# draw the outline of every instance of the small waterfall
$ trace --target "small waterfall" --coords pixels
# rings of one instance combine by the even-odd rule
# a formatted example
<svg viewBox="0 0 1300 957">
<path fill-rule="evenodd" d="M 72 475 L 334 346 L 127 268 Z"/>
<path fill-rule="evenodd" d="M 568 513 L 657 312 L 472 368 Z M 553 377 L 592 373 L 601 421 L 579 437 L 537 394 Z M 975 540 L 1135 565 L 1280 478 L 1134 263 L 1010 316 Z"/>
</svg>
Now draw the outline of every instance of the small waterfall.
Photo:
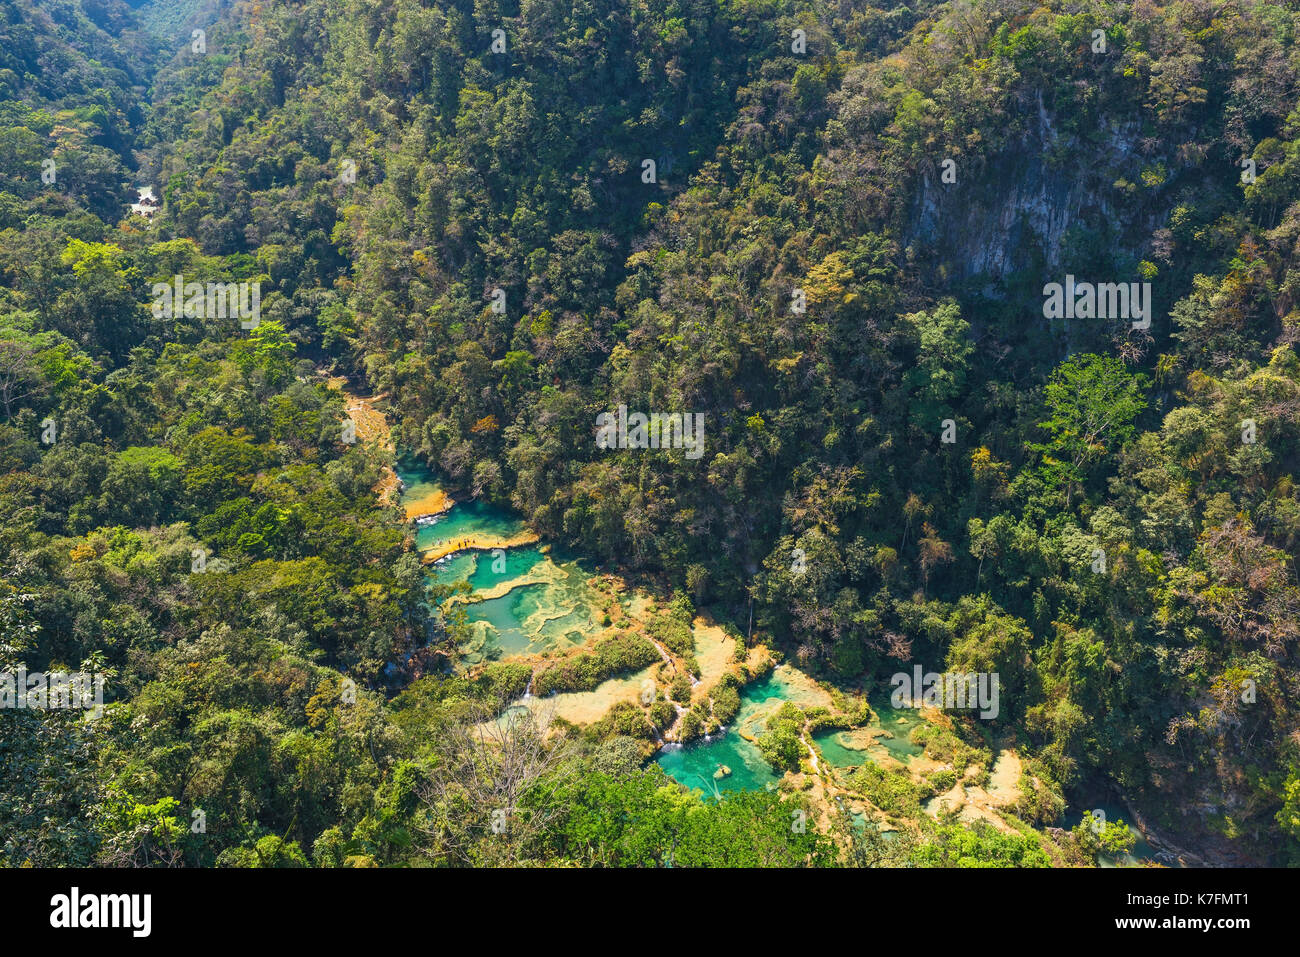
<svg viewBox="0 0 1300 957">
<path fill-rule="evenodd" d="M 526 688 L 522 700 L 528 700 L 532 697 L 531 690 L 535 676 L 535 672 L 530 672 L 530 676 L 528 680 Z"/>
</svg>

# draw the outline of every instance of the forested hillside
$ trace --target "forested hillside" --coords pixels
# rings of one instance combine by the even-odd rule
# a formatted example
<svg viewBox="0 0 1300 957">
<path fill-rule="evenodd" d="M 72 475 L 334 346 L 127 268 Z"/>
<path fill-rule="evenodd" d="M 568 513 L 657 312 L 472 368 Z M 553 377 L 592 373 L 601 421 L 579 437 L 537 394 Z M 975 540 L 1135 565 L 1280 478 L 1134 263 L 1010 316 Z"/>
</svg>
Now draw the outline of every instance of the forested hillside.
<svg viewBox="0 0 1300 957">
<path fill-rule="evenodd" d="M 134 9 L 116 0 L 7 0 L 0 36 L 0 667 L 106 673 L 103 719 L 0 711 L 0 863 L 283 866 L 550 863 L 1029 865 L 1093 863 L 1103 848 L 1065 813 L 1120 798 L 1169 844 L 1216 864 L 1300 863 L 1300 355 L 1299 4 L 1288 2 L 625 0 L 274 0 Z M 511 508 L 541 537 L 634 581 L 671 610 L 654 636 L 687 661 L 670 636 L 706 613 L 749 651 L 761 646 L 857 701 L 913 666 L 1001 676 L 1002 708 L 992 721 L 956 716 L 925 745 L 953 779 L 858 772 L 849 788 L 864 804 L 914 821 L 896 841 L 816 807 L 818 788 L 790 785 L 702 801 L 645 761 L 667 725 L 651 700 L 584 727 L 519 728 L 486 752 L 472 734 L 533 685 L 528 667 L 453 661 L 467 628 L 458 588 L 425 577 L 409 523 L 382 486 L 393 448 L 347 438 L 337 378 L 384 401 L 396 446 L 433 468 L 460 497 Z M 1002 829 L 920 812 L 983 752 L 1012 746 L 1023 761 L 1019 798 Z M 622 407 L 704 416 L 703 453 L 599 446 L 597 417 Z M 158 312 L 155 285 L 181 275 L 200 283 L 261 283 L 260 323 Z M 1147 317 L 1051 312 L 1045 287 L 1068 280 L 1146 288 Z M 799 770 L 803 724 L 768 723 L 767 754 L 787 735 Z M 152 217 L 130 212 L 131 184 L 152 185 L 163 205 Z M 507 791 L 521 823 L 502 835 L 491 818 Z M 802 808 L 825 826 L 791 829 Z"/>
</svg>

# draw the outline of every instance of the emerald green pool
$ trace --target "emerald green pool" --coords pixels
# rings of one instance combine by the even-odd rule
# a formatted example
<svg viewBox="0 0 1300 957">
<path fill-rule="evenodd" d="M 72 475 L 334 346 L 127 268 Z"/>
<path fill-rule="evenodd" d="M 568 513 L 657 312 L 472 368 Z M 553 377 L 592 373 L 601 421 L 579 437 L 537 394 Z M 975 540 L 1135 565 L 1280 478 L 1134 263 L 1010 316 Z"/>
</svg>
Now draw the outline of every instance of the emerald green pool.
<svg viewBox="0 0 1300 957">
<path fill-rule="evenodd" d="M 1067 812 L 1065 819 L 1065 826 L 1071 829 L 1079 824 L 1081 820 L 1095 809 L 1103 810 L 1106 821 L 1124 821 L 1129 831 L 1136 839 L 1133 848 L 1128 852 L 1117 855 L 1102 855 L 1098 861 L 1098 866 L 1107 868 L 1137 866 L 1156 859 L 1156 851 L 1132 823 L 1132 815 L 1124 808 L 1116 804 L 1098 803 L 1087 809 L 1072 809 Z"/>
<path fill-rule="evenodd" d="M 501 554 L 474 551 L 455 554 L 428 568 L 430 577 L 440 582 L 467 581 L 477 594 L 491 591 L 497 596 L 465 605 L 474 637 L 461 651 L 462 663 L 563 648 L 566 644 L 581 644 L 599 624 L 599 607 L 604 598 L 587 583 L 592 572 L 577 559 L 564 557 L 557 561 L 535 545 L 507 549 Z M 668 745 L 655 760 L 676 781 L 709 797 L 718 792 L 775 788 L 779 779 L 752 740 L 764 730 L 769 714 L 798 695 L 777 670 L 742 689 L 739 715 L 722 734 L 683 745 Z M 824 762 L 836 768 L 852 768 L 888 755 L 905 764 L 924 750 L 910 740 L 910 732 L 923 721 L 918 710 L 893 708 L 886 697 L 871 703 L 875 714 L 871 727 L 884 731 L 865 749 L 853 746 L 842 731 L 825 731 L 812 737 Z M 417 549 L 426 549 L 440 541 L 478 533 L 508 538 L 526 529 L 524 523 L 510 512 L 483 502 L 458 502 L 448 513 L 420 524 L 416 536 Z M 408 459 L 399 462 L 396 472 L 404 484 L 403 498 L 424 498 L 439 486 L 431 471 Z M 1137 842 L 1130 853 L 1102 860 L 1102 866 L 1132 866 L 1155 858 L 1155 851 L 1130 823 Z M 1108 820 L 1129 819 L 1130 815 L 1121 807 L 1102 804 Z M 1066 827 L 1077 824 L 1084 813 L 1076 810 L 1067 814 Z M 713 775 L 724 765 L 732 772 L 721 779 Z M 855 823 L 865 827 L 865 818 L 854 812 Z"/>
<path fill-rule="evenodd" d="M 741 693 L 741 706 L 737 718 L 725 732 L 708 740 L 700 739 L 685 745 L 668 745 L 655 760 L 665 772 L 686 787 L 700 789 L 705 797 L 713 795 L 715 785 L 719 792 L 730 790 L 759 790 L 776 786 L 779 778 L 763 758 L 757 746 L 742 736 L 739 729 L 755 735 L 762 730 L 761 722 L 783 702 L 789 700 L 788 687 L 773 673 L 747 686 Z M 732 774 L 716 780 L 713 775 L 723 765 L 730 767 Z"/>
<path fill-rule="evenodd" d="M 859 749 L 848 743 L 845 732 L 836 730 L 819 733 L 813 739 L 828 764 L 843 768 L 856 767 L 871 761 L 873 749 L 879 755 L 881 750 L 905 765 L 910 758 L 922 756 L 923 748 L 910 740 L 911 731 L 924 722 L 918 709 L 894 708 L 885 696 L 871 702 L 875 717 L 867 728 L 883 731 L 884 735 L 877 735 L 871 748 Z"/>
<path fill-rule="evenodd" d="M 479 501 L 470 501 L 454 505 L 450 511 L 430 522 L 421 523 L 417 530 L 416 545 L 419 550 L 428 549 L 441 540 L 460 538 L 477 532 L 507 537 L 525 530 L 525 525 L 521 520 L 502 509 Z"/>
<path fill-rule="evenodd" d="M 662 750 L 656 760 L 666 773 L 686 786 L 701 789 L 706 795 L 727 790 L 755 790 L 775 785 L 780 778 L 765 761 L 756 745 L 741 734 L 742 730 L 755 738 L 764 728 L 767 717 L 783 702 L 794 698 L 794 692 L 777 671 L 743 689 L 738 717 L 722 736 Z M 824 761 L 835 767 L 856 767 L 888 754 L 903 763 L 923 753 L 923 749 L 910 741 L 910 731 L 923 722 L 915 709 L 895 709 L 883 698 L 872 705 L 876 715 L 870 727 L 885 731 L 885 736 L 878 735 L 870 749 L 863 750 L 848 746 L 840 731 L 823 732 L 813 738 Z M 714 774 L 722 764 L 731 767 L 732 775 L 716 780 Z"/>
<path fill-rule="evenodd" d="M 601 599 L 586 582 L 592 572 L 575 559 L 556 562 L 536 545 L 509 548 L 495 554 L 489 551 L 465 551 L 447 557 L 429 567 L 429 576 L 440 583 L 468 582 L 476 593 L 491 593 L 495 596 L 464 605 L 473 638 L 459 649 L 463 665 L 528 653 L 537 653 L 582 644 L 599 625 L 598 607 Z M 485 502 L 458 502 L 444 515 L 420 523 L 416 535 L 416 549 L 425 550 L 442 541 L 478 534 L 509 538 L 527 529 L 518 516 Z M 404 484 L 403 498 L 422 498 L 439 487 L 431 471 L 407 458 L 398 463 L 397 474 Z"/>
</svg>

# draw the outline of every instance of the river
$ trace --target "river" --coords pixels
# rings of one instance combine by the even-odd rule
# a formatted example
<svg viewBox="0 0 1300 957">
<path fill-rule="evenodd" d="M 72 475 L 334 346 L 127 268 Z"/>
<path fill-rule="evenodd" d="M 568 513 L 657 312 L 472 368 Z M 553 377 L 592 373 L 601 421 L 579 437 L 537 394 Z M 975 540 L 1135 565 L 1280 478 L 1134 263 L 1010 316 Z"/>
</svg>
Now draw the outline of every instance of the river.
<svg viewBox="0 0 1300 957">
<path fill-rule="evenodd" d="M 453 502 L 429 469 L 403 457 L 395 470 L 402 483 L 401 502 L 418 525 L 416 545 L 423 555 L 450 553 L 429 565 L 429 574 L 440 582 L 468 581 L 474 593 L 465 606 L 472 636 L 458 649 L 457 665 L 470 666 L 497 659 L 535 663 L 578 648 L 621 627 L 639 630 L 654 612 L 654 599 L 601 575 L 593 565 L 541 543 L 511 544 L 529 533 L 524 521 L 506 510 L 478 501 Z M 729 728 L 684 745 L 668 742 L 654 758 L 664 772 L 706 798 L 730 791 L 775 788 L 781 777 L 766 763 L 756 743 L 770 715 L 788 700 L 805 708 L 830 705 L 830 695 L 807 675 L 787 663 L 742 688 L 740 710 Z M 862 728 L 821 732 L 812 736 L 819 771 L 832 786 L 839 774 L 867 763 L 922 775 L 933 763 L 911 739 L 911 731 L 925 721 L 916 709 L 896 709 L 883 697 L 872 702 L 873 718 Z M 557 694 L 545 700 L 552 712 L 580 724 L 596 721 L 618 701 L 636 701 L 655 667 L 631 675 L 610 679 L 591 692 Z M 1154 851 L 1134 828 L 1137 843 L 1131 853 L 1103 860 L 1103 866 L 1130 866 L 1154 858 Z M 542 704 L 528 695 L 513 706 L 537 708 Z M 1105 808 L 1109 818 L 1129 817 L 1116 808 Z M 1075 809 L 1065 823 L 1076 823 L 1081 813 Z M 707 629 L 697 630 L 697 652 L 701 638 Z"/>
</svg>

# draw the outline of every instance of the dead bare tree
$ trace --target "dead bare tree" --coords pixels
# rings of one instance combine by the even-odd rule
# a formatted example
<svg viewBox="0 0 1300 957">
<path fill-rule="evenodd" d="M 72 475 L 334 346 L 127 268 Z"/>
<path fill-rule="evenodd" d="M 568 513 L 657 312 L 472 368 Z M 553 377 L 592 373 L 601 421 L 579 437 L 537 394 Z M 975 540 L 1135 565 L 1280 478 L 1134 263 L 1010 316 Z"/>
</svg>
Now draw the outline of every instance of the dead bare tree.
<svg viewBox="0 0 1300 957">
<path fill-rule="evenodd" d="M 574 747 L 569 738 L 551 728 L 551 708 L 512 708 L 501 714 L 484 705 L 473 705 L 462 718 L 448 724 L 439 735 L 436 748 L 440 759 L 418 793 L 425 812 L 418 829 L 430 840 L 428 852 L 439 860 L 470 865 L 514 865 L 528 861 L 530 850 L 548 833 L 565 806 L 560 797 L 574 770 Z"/>
<path fill-rule="evenodd" d="M 35 352 L 22 343 L 9 340 L 0 340 L 0 402 L 3 406 L 5 419 L 12 419 L 15 405 L 23 400 L 44 395 L 46 391 L 46 384 L 35 363 Z"/>
</svg>

